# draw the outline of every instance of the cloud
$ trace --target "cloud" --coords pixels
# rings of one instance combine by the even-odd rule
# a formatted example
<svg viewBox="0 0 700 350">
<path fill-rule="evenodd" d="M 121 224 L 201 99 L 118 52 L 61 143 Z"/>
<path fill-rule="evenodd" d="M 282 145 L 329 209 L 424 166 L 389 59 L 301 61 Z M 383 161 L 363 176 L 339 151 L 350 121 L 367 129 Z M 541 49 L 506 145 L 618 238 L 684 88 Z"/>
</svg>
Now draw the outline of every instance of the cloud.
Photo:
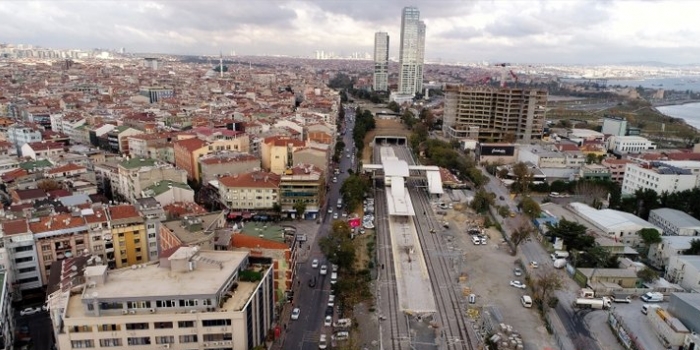
<svg viewBox="0 0 700 350">
<path fill-rule="evenodd" d="M 408 3 L 397 0 L 209 0 L 49 1 L 0 1 L 0 32 L 4 41 L 60 48 L 125 48 L 131 52 L 157 52 L 183 54 L 213 54 L 234 50 L 241 54 L 282 54 L 311 57 L 316 50 L 346 54 L 354 52 L 371 52 L 375 31 L 387 31 L 391 38 L 390 56 L 397 57 L 400 37 L 401 10 Z M 554 1 L 521 0 L 517 1 L 495 0 L 470 1 L 458 0 L 414 0 L 409 5 L 418 7 L 426 24 L 426 58 L 466 61 L 494 60 L 508 62 L 579 63 L 654 60 L 676 63 L 691 62 L 700 56 L 700 23 L 693 18 L 700 10 L 700 2 L 612 0 L 604 1 L 578 0 Z"/>
</svg>

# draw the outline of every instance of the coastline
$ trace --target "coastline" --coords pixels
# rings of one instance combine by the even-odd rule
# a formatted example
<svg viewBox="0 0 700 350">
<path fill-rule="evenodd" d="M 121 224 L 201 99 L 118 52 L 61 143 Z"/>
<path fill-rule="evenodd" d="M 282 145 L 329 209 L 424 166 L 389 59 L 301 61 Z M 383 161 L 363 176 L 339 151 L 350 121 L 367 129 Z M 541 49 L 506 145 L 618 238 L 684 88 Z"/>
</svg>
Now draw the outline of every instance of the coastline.
<svg viewBox="0 0 700 350">
<path fill-rule="evenodd" d="M 651 107 L 652 110 L 659 114 L 672 119 L 676 121 L 679 121 L 696 132 L 696 133 L 700 133 L 700 127 L 697 127 L 689 123 L 686 119 L 682 117 L 678 117 L 670 115 L 659 110 L 657 107 L 678 106 L 695 103 L 700 103 L 700 101 L 696 100 L 690 100 L 676 103 L 657 104 L 659 105 L 653 104 Z"/>
<path fill-rule="evenodd" d="M 684 100 L 682 101 L 672 101 L 657 103 L 652 103 L 652 109 L 653 107 L 656 111 L 656 107 L 673 106 L 683 105 L 687 104 L 696 103 L 700 103 L 700 100 Z"/>
</svg>

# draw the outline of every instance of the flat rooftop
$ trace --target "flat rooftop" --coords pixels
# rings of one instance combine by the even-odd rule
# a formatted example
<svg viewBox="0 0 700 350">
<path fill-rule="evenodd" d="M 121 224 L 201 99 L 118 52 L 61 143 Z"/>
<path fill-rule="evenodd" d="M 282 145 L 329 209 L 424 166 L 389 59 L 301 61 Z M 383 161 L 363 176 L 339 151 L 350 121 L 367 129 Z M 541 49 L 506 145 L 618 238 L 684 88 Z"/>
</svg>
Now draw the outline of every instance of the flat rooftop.
<svg viewBox="0 0 700 350">
<path fill-rule="evenodd" d="M 201 219 L 201 229 L 193 229 L 191 230 L 182 225 L 182 218 L 180 219 L 163 222 L 163 225 L 172 231 L 174 235 L 180 239 L 185 244 L 198 241 L 207 237 L 207 235 L 203 232 L 212 226 L 222 214 L 222 212 L 215 212 L 210 214 L 197 216 L 193 215 L 188 217 Z M 211 227 L 212 233 L 216 227 Z"/>
<path fill-rule="evenodd" d="M 82 299 L 95 299 L 104 300 L 130 298 L 141 299 L 151 299 L 198 295 L 209 295 L 216 294 L 239 268 L 246 259 L 249 253 L 236 251 L 198 251 L 191 259 L 197 261 L 194 270 L 183 272 L 174 272 L 168 267 L 162 267 L 157 264 L 149 264 L 139 268 L 126 268 L 108 271 L 106 282 L 87 289 Z M 177 258 L 177 254 L 184 254 L 184 249 L 179 249 L 171 258 Z M 211 260 L 216 263 L 206 263 Z"/>
</svg>

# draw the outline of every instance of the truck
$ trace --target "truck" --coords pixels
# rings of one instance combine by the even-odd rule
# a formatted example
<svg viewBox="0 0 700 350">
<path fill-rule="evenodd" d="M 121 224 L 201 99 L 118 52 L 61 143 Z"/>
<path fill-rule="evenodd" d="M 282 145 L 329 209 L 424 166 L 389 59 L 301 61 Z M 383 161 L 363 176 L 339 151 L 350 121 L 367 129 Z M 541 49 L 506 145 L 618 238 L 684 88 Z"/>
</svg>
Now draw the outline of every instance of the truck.
<svg viewBox="0 0 700 350">
<path fill-rule="evenodd" d="M 603 310 L 608 309 L 613 305 L 610 299 L 606 297 L 594 299 L 582 298 L 578 298 L 574 303 L 574 308 L 585 309 L 594 309 Z"/>
<path fill-rule="evenodd" d="M 582 298 L 590 299 L 595 298 L 595 293 L 592 289 L 588 288 L 582 288 L 579 293 L 579 297 Z"/>
<path fill-rule="evenodd" d="M 558 269 L 564 268 L 567 264 L 567 260 L 565 259 L 557 259 L 553 262 L 553 266 Z"/>
<path fill-rule="evenodd" d="M 641 296 L 641 299 L 645 302 L 649 303 L 650 302 L 662 302 L 664 298 L 664 297 L 662 293 L 654 292 L 647 292 Z"/>
</svg>

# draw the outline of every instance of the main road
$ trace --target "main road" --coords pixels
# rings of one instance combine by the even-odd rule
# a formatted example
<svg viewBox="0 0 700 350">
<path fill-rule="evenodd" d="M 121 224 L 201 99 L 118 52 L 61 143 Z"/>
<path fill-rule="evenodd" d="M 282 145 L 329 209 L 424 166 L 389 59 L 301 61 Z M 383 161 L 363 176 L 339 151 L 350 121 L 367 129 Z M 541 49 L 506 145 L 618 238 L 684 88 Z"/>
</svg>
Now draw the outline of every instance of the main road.
<svg viewBox="0 0 700 350">
<path fill-rule="evenodd" d="M 341 215 L 341 211 L 336 208 L 337 199 L 340 198 L 340 188 L 344 180 L 349 176 L 347 170 L 354 169 L 354 143 L 352 139 L 352 130 L 354 126 L 355 112 L 352 108 L 346 108 L 345 132 L 342 139 L 351 155 L 350 158 L 341 153 L 339 166 L 341 172 L 337 177 L 337 182 L 331 182 L 333 165 L 323 171 L 327 174 L 328 186 L 325 203 L 320 209 L 321 224 L 316 235 L 307 234 L 308 240 L 303 248 L 308 250 L 297 261 L 297 280 L 294 287 L 294 297 L 291 305 L 287 305 L 281 316 L 280 322 L 283 326 L 284 337 L 281 349 L 290 349 L 311 350 L 318 349 L 318 344 L 321 334 L 326 334 L 329 340 L 332 332 L 330 328 L 323 325 L 326 307 L 330 293 L 330 273 L 324 276 L 319 274 L 319 270 L 311 267 L 312 259 L 318 259 L 321 264 L 327 264 L 330 271 L 330 264 L 326 260 L 317 243 L 319 239 L 329 234 L 333 220 L 332 214 L 328 212 L 329 208 Z M 298 320 L 290 320 L 290 312 L 293 307 L 300 307 L 300 316 Z M 315 287 L 309 287 L 309 280 L 316 277 L 317 282 Z M 338 315 L 333 315 L 337 319 Z"/>
</svg>

